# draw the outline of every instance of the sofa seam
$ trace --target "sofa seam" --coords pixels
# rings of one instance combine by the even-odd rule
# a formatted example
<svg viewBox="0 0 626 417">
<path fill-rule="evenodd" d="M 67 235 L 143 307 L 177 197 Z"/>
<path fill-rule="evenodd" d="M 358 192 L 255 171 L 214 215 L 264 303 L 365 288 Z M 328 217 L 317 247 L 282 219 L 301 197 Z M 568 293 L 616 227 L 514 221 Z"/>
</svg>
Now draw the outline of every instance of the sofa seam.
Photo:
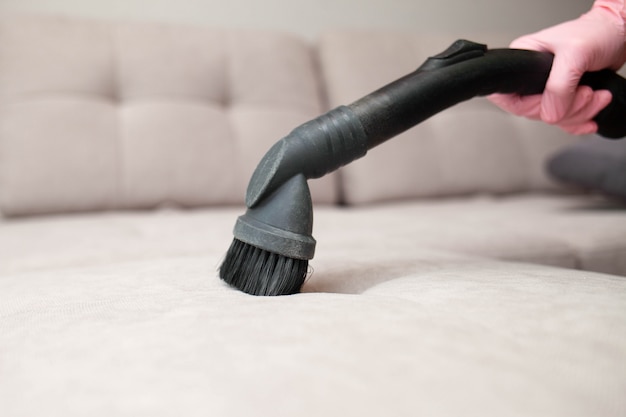
<svg viewBox="0 0 626 417">
<path fill-rule="evenodd" d="M 108 203 L 104 210 L 115 210 L 123 208 L 125 205 L 123 189 L 124 165 L 123 161 L 124 157 L 123 144 L 124 129 L 122 125 L 123 121 L 123 111 L 120 76 L 120 64 L 118 42 L 119 31 L 117 23 L 111 23 L 109 33 L 111 56 L 111 62 L 112 102 L 115 109 L 116 127 L 116 135 L 114 143 L 115 148 L 114 175 L 114 188 L 112 201 Z"/>
</svg>

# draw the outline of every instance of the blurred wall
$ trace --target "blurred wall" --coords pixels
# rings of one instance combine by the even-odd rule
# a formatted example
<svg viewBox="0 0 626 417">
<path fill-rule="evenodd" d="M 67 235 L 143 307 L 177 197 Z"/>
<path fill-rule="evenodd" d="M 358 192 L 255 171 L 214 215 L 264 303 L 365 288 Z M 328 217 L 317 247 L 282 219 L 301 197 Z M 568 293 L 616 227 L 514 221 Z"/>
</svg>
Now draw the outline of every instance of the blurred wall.
<svg viewBox="0 0 626 417">
<path fill-rule="evenodd" d="M 24 12 L 38 12 L 64 14 L 110 19 L 139 20 L 151 20 L 207 24 L 217 26 L 279 29 L 298 33 L 307 37 L 315 37 L 319 32 L 335 27 L 378 28 L 431 32 L 441 32 L 458 34 L 489 31 L 504 31 L 521 35 L 578 16 L 590 7 L 592 0 L 429 0 L 209 0 L 0 0 L 0 15 Z"/>
</svg>

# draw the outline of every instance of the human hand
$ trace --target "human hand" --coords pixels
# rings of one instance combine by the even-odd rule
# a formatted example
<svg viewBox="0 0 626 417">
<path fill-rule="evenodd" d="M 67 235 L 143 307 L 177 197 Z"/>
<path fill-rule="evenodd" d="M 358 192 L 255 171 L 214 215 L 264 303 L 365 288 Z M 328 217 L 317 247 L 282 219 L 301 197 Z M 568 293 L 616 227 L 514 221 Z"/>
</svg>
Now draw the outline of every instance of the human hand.
<svg viewBox="0 0 626 417">
<path fill-rule="evenodd" d="M 593 91 L 590 87 L 577 85 L 585 72 L 608 68 L 618 70 L 626 60 L 626 33 L 625 24 L 626 12 L 624 0 L 596 0 L 592 9 L 578 19 L 566 22 L 530 35 L 519 38 L 510 45 L 511 48 L 547 51 L 555 55 L 552 68 L 543 94 L 523 97 L 516 95 L 493 94 L 488 99 L 505 110 L 515 114 L 557 125 L 567 132 L 575 134 L 587 134 L 597 131 L 597 126 L 593 120 L 594 116 L 611 102 L 611 93 L 603 90 Z"/>
</svg>

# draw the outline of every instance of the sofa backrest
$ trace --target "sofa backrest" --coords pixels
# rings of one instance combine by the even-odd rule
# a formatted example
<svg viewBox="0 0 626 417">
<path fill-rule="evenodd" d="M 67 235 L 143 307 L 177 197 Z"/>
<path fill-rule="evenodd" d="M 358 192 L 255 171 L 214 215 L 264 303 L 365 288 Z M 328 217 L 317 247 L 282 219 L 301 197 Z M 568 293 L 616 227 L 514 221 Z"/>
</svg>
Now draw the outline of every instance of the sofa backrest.
<svg viewBox="0 0 626 417">
<path fill-rule="evenodd" d="M 290 35 L 259 31 L 234 31 L 151 23 L 114 23 L 59 17 L 26 16 L 0 19 L 0 211 L 6 215 L 15 215 L 123 208 L 151 208 L 165 203 L 189 207 L 242 203 L 248 179 L 259 160 L 270 146 L 296 126 L 316 116 L 323 110 L 312 48 L 307 42 Z M 311 184 L 313 197 L 318 202 L 335 202 L 336 184 L 332 177 L 326 177 Z"/>
<path fill-rule="evenodd" d="M 339 104 L 346 104 L 409 72 L 454 41 L 455 37 L 359 30 L 324 34 L 316 45 L 291 35 L 264 31 L 227 30 L 153 23 L 107 22 L 63 17 L 25 16 L 0 19 L 0 213 L 8 216 L 93 210 L 149 208 L 165 205 L 196 207 L 242 203 L 250 174 L 269 147 L 296 126 Z M 406 133 L 373 150 L 366 157 L 347 166 L 338 173 L 310 182 L 314 202 L 358 204 L 403 199 L 478 193 L 506 193 L 557 188 L 545 173 L 543 164 L 548 154 L 576 140 L 558 129 L 505 114 L 483 99 L 474 99 L 443 112 Z M 505 36 L 467 35 L 469 39 L 504 47 L 511 40 Z"/>
<path fill-rule="evenodd" d="M 357 204 L 391 200 L 477 193 L 507 193 L 537 190 L 552 190 L 558 186 L 545 175 L 544 163 L 548 155 L 565 145 L 579 140 L 555 127 L 509 115 L 500 110 L 483 98 L 476 98 L 446 110 L 405 133 L 370 151 L 366 157 L 341 169 L 343 199 L 349 204 Z M 428 57 L 444 50 L 457 38 L 447 35 L 428 36 L 421 34 L 396 33 L 373 31 L 338 31 L 325 34 L 321 40 L 319 48 L 321 68 L 330 106 L 348 103 L 414 70 Z M 490 47 L 506 47 L 513 38 L 505 35 L 481 34 L 466 34 L 465 38 L 486 44 Z"/>
</svg>

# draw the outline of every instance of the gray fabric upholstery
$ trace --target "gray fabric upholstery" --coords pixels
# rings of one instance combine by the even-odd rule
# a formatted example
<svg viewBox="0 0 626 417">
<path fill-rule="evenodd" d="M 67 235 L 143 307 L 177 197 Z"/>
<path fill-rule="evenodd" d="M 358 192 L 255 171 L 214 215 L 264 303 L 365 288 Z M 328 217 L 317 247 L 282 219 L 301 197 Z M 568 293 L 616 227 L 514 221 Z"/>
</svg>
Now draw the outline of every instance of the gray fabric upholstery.
<svg viewBox="0 0 626 417">
<path fill-rule="evenodd" d="M 550 158 L 547 166 L 550 173 L 556 178 L 568 184 L 599 192 L 626 200 L 626 140 L 609 140 L 597 137 L 563 149 Z"/>
<path fill-rule="evenodd" d="M 566 265 L 575 260 L 576 252 L 548 234 L 538 241 L 539 230 L 499 230 L 500 220 L 488 224 L 488 216 L 475 218 L 479 210 L 496 216 L 498 205 L 516 221 L 528 214 L 545 228 L 556 219 L 548 216 L 540 223 L 540 213 L 565 210 L 561 201 L 500 202 L 476 201 L 427 206 L 414 205 L 346 211 L 324 206 L 316 211 L 318 250 L 302 295 L 259 299 L 228 288 L 217 277 L 216 269 L 231 238 L 232 222 L 241 209 L 213 209 L 191 213 L 175 211 L 151 213 L 101 214 L 12 221 L 0 233 L 0 415 L 100 416 L 145 415 L 214 415 L 224 417 L 357 416 L 361 417 L 435 415 L 440 417 L 526 415 L 619 417 L 626 412 L 626 360 L 626 281 L 624 277 L 523 263 L 511 263 L 440 249 L 446 247 L 504 257 L 505 252 Z M 594 221 L 577 222 L 573 211 L 568 221 L 551 227 L 571 228 Z M 581 202 L 569 201 L 570 209 Z"/>
<path fill-rule="evenodd" d="M 149 208 L 164 204 L 192 207 L 242 203 L 248 179 L 261 156 L 271 145 L 295 126 L 314 117 L 322 111 L 319 86 L 311 48 L 305 41 L 290 35 L 259 31 L 233 31 L 149 23 L 117 23 L 65 18 L 25 17 L 1 19 L 0 24 L 0 211 L 7 215 L 37 214 L 127 208 Z M 331 175 L 312 184 L 312 195 L 317 202 L 336 202 L 336 185 Z"/>
<path fill-rule="evenodd" d="M 285 34 L 140 23 L 95 22 L 81 19 L 26 17 L 0 22 L 0 416 L 93 416 L 346 417 L 481 416 L 619 417 L 626 414 L 626 213 L 599 196 L 565 194 L 543 171 L 546 155 L 575 140 L 548 127 L 507 117 L 481 99 L 444 113 L 336 174 L 311 183 L 316 202 L 336 203 L 339 190 L 350 206 L 316 204 L 313 234 L 319 243 L 302 293 L 286 297 L 256 298 L 231 289 L 218 279 L 217 269 L 230 243 L 249 174 L 268 147 L 293 127 L 325 110 L 321 97 L 326 94 L 331 105 L 345 103 L 409 70 L 452 40 L 439 37 L 373 33 L 359 35 L 333 32 L 315 45 Z"/>
</svg>

